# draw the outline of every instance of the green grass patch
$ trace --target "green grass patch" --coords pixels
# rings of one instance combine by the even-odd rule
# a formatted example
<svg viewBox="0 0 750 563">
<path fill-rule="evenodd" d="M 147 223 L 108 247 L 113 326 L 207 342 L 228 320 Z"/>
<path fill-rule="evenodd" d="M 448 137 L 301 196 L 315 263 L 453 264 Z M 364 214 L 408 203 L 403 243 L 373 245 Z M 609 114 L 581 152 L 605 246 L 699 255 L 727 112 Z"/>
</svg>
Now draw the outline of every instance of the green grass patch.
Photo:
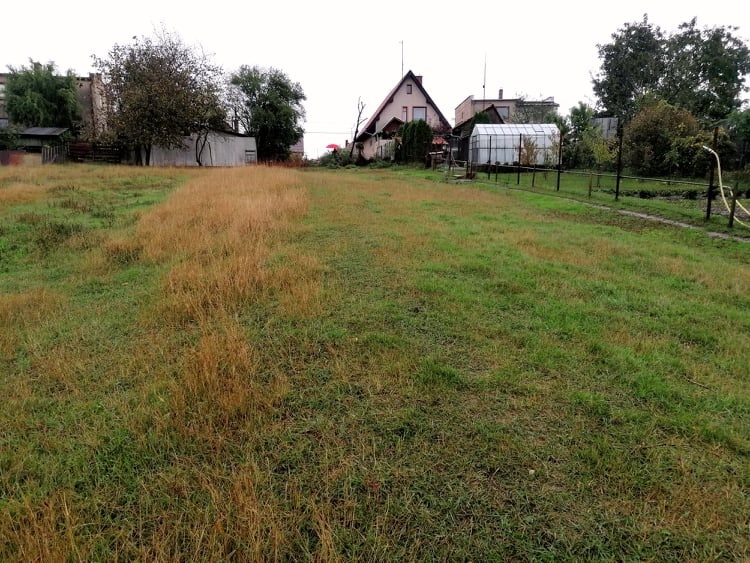
<svg viewBox="0 0 750 563">
<path fill-rule="evenodd" d="M 288 221 L 268 235 L 268 248 L 222 277 L 212 269 L 231 261 L 226 225 L 210 232 L 216 243 L 192 255 L 180 248 L 160 261 L 147 257 L 149 239 L 133 235 L 168 196 L 191 187 L 177 171 L 86 167 L 49 167 L 32 182 L 0 169 L 0 198 L 0 369 L 0 429 L 0 558 L 61 560 L 162 559 L 242 560 L 702 561 L 747 559 L 750 473 L 750 252 L 747 243 L 622 215 L 540 189 L 511 190 L 499 183 L 454 184 L 424 169 L 301 171 L 290 185 L 304 187 L 310 205 L 303 217 Z M 245 270 L 258 267 L 251 289 L 223 310 L 215 296 Z M 240 221 L 243 240 L 259 245 L 253 208 L 263 202 L 247 199 L 241 206 L 254 220 Z M 208 278 L 214 283 L 193 303 L 187 290 Z"/>
</svg>

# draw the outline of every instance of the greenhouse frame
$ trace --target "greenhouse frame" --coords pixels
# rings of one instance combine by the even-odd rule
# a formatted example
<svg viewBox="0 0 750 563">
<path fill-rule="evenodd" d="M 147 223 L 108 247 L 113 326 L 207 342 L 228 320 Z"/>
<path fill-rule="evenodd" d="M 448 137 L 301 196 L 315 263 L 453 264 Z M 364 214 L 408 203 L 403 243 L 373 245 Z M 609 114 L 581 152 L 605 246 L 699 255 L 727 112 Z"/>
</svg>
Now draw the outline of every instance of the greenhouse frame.
<svg viewBox="0 0 750 563">
<path fill-rule="evenodd" d="M 476 167 L 486 165 L 511 165 L 556 167 L 559 163 L 559 150 L 560 132 L 556 124 L 476 124 L 470 136 L 469 155 L 469 160 L 472 166 Z"/>
</svg>

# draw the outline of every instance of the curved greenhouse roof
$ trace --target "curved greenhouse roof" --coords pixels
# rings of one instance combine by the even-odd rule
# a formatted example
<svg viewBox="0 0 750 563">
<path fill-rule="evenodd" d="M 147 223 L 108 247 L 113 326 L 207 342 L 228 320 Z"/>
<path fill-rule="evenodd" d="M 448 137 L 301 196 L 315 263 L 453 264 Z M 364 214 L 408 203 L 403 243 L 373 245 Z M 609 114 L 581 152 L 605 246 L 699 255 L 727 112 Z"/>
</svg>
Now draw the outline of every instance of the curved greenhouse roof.
<svg viewBox="0 0 750 563">
<path fill-rule="evenodd" d="M 476 124 L 473 131 L 472 135 L 525 135 L 529 136 L 546 135 L 554 135 L 559 134 L 559 130 L 556 124 Z"/>
</svg>

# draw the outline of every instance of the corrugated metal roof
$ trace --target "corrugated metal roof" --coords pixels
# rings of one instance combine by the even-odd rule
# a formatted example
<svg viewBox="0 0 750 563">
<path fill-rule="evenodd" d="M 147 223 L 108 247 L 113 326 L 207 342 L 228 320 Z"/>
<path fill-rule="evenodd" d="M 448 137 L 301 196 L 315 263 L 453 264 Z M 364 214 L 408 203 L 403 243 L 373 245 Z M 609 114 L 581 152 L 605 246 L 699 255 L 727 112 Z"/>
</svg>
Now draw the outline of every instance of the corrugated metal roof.
<svg viewBox="0 0 750 563">
<path fill-rule="evenodd" d="M 58 136 L 62 134 L 68 130 L 67 128 L 51 127 L 31 127 L 22 131 L 21 134 L 23 136 Z"/>
</svg>

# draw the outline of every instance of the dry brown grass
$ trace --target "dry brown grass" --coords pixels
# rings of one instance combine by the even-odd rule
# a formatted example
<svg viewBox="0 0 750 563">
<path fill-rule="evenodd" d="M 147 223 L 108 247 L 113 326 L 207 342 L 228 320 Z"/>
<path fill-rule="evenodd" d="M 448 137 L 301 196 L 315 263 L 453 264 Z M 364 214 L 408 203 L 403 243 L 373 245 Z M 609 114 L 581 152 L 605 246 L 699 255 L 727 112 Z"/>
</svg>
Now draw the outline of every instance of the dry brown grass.
<svg viewBox="0 0 750 563">
<path fill-rule="evenodd" d="M 0 189 L 0 204 L 5 205 L 15 205 L 29 203 L 42 200 L 47 196 L 45 188 L 41 186 L 27 183 L 15 183 L 7 187 Z"/>
<path fill-rule="evenodd" d="M 174 425 L 185 435 L 199 435 L 211 441 L 228 429 L 257 423 L 286 392 L 286 382 L 282 373 L 261 369 L 258 352 L 235 316 L 269 291 L 286 295 L 308 295 L 298 303 L 286 298 L 284 307 L 307 311 L 309 298 L 317 293 L 317 263 L 305 256 L 287 257 L 281 266 L 270 262 L 275 242 L 307 210 L 307 197 L 295 170 L 257 167 L 247 169 L 217 170 L 198 175 L 163 204 L 143 215 L 132 241 L 111 242 L 107 252 L 151 262 L 171 264 L 163 284 L 164 297 L 153 319 L 162 329 L 180 331 L 189 325 L 196 329 L 197 341 L 188 349 L 175 350 L 179 374 L 170 390 Z"/>
<path fill-rule="evenodd" d="M 19 561 L 60 563 L 73 560 L 78 561 L 83 559 L 73 532 L 80 524 L 72 508 L 70 491 L 60 491 L 36 504 L 27 503 L 18 509 L 18 513 L 12 516 L 7 510 L 0 511 L 0 529 L 10 533 L 16 546 Z"/>
<path fill-rule="evenodd" d="M 205 430 L 203 425 L 208 424 L 219 432 L 235 427 L 239 419 L 246 423 L 260 420 L 285 393 L 286 387 L 283 377 L 274 374 L 265 378 L 256 352 L 248 341 L 248 337 L 236 321 L 223 317 L 221 326 L 215 326 L 201 336 L 194 349 L 190 350 L 181 370 L 181 377 L 172 388 L 172 399 L 175 418 L 180 424 L 181 431 L 188 434 L 194 431 L 191 422 L 199 421 L 201 431 Z"/>
<path fill-rule="evenodd" d="M 48 290 L 39 288 L 17 293 L 0 293 L 0 356 L 9 359 L 15 351 L 19 341 L 29 329 L 37 327 L 61 307 L 64 301 L 64 297 Z"/>
<path fill-rule="evenodd" d="M 147 261 L 173 264 L 165 280 L 166 304 L 162 313 L 177 322 L 196 321 L 204 322 L 216 314 L 229 314 L 242 304 L 247 304 L 263 292 L 283 284 L 289 287 L 290 281 L 283 268 L 291 267 L 297 272 L 302 294 L 312 294 L 308 274 L 317 268 L 311 259 L 294 260 L 278 269 L 279 279 L 272 279 L 274 268 L 269 262 L 273 241 L 305 212 L 307 204 L 306 192 L 299 186 L 298 172 L 290 169 L 256 167 L 244 169 L 208 171 L 200 175 L 161 205 L 142 217 L 133 240 L 110 242 L 106 251 L 118 260 L 130 260 L 136 257 Z"/>
</svg>

